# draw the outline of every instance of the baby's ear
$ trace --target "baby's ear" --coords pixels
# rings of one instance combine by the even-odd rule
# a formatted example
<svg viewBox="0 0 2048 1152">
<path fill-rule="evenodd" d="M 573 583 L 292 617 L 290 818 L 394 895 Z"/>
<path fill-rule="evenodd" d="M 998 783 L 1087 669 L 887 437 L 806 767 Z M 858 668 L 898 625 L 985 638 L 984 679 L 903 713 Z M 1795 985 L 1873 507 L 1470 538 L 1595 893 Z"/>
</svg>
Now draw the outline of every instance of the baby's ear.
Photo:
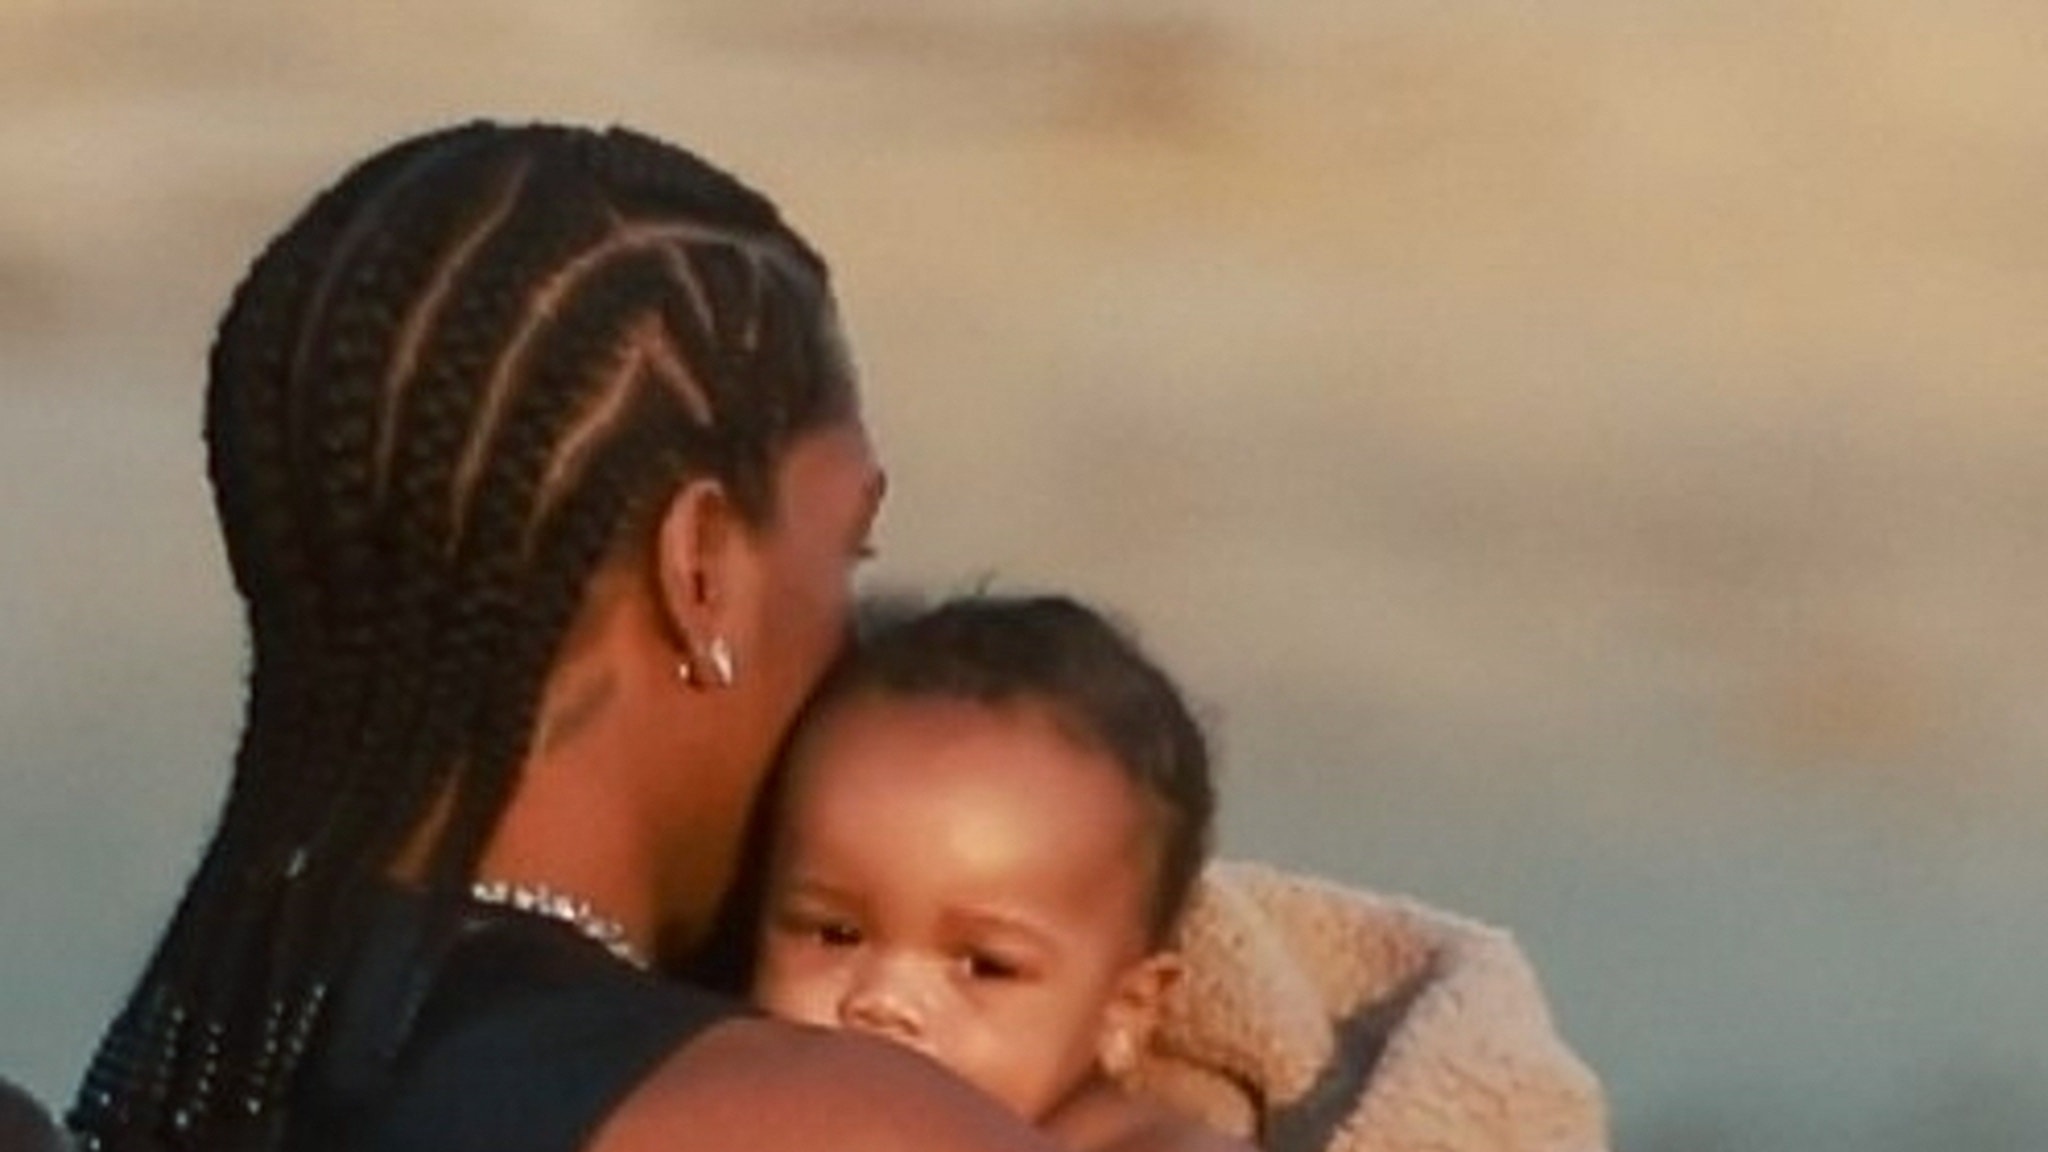
<svg viewBox="0 0 2048 1152">
<path fill-rule="evenodd" d="M 1184 966 L 1178 953 L 1159 950 L 1132 964 L 1120 975 L 1104 1014 L 1097 1047 L 1099 1065 L 1113 1079 L 1122 1080 L 1133 1071 L 1160 1017 L 1166 997 L 1182 977 Z"/>
</svg>

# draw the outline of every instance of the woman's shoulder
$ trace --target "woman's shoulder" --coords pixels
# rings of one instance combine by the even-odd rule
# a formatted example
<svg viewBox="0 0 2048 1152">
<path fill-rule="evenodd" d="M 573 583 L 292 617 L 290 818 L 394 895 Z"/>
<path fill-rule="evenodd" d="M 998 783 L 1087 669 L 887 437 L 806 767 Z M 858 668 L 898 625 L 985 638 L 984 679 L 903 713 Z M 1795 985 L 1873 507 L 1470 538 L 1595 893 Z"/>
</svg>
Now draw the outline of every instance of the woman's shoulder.
<svg viewBox="0 0 2048 1152">
<path fill-rule="evenodd" d="M 683 1152 L 688 1149 L 742 1147 L 771 1152 L 825 1148 L 857 1152 L 1050 1152 L 1056 1146 L 1009 1112 L 921 1056 L 884 1040 L 749 1017 L 723 1021 L 675 1052 L 621 1102 L 590 1143 L 591 1152 Z"/>
<path fill-rule="evenodd" d="M 453 918 L 402 905 L 374 936 L 339 1013 L 319 1091 L 304 1098 L 306 1127 L 348 1132 L 344 1145 L 388 1152 L 540 1152 L 723 1149 L 939 1152 L 1047 1152 L 1052 1146 L 1014 1116 L 922 1057 L 889 1042 L 769 1021 L 729 998 L 628 967 L 562 924 L 499 910 L 469 910 Z"/>
<path fill-rule="evenodd" d="M 299 1130 L 334 1132 L 345 1146 L 396 1152 L 413 1149 L 566 1152 L 582 1147 L 617 1102 L 671 1054 L 714 1025 L 745 1010 L 730 999 L 662 980 L 621 963 L 566 925 L 526 914 L 471 906 L 442 906 L 397 896 L 376 911 L 345 979 L 340 982 L 314 1065 L 306 1069 L 294 1106 Z"/>
<path fill-rule="evenodd" d="M 1254 1152 L 1251 1145 L 1207 1125 L 1153 1098 L 1105 1083 L 1077 1095 L 1047 1120 L 1048 1129 L 1066 1146 L 1079 1152 Z"/>
</svg>

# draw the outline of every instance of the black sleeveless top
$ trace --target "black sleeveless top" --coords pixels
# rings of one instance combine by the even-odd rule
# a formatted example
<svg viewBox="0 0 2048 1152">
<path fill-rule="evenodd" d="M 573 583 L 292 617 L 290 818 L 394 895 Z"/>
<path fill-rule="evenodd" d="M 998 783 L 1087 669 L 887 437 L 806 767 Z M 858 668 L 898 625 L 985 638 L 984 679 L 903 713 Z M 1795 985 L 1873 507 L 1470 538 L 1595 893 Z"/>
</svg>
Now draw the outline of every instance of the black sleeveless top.
<svg viewBox="0 0 2048 1152">
<path fill-rule="evenodd" d="M 566 924 L 532 914 L 459 900 L 435 901 L 392 891 L 375 902 L 358 961 L 333 993 L 331 1014 L 295 1089 L 283 1145 L 295 1152 L 575 1152 L 655 1066 L 710 1026 L 746 1010 L 734 1001 L 633 969 Z"/>
</svg>

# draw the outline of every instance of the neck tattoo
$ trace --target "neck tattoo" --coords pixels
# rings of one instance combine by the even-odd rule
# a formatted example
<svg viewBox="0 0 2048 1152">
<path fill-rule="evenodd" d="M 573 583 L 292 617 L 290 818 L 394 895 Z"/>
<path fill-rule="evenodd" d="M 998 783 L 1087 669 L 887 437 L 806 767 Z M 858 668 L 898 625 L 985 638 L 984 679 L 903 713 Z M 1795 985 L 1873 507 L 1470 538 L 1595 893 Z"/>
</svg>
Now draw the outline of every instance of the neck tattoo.
<svg viewBox="0 0 2048 1152">
<path fill-rule="evenodd" d="M 543 717 L 536 743 L 545 752 L 551 752 L 583 732 L 610 703 L 616 692 L 617 685 L 614 677 L 607 673 L 571 685 L 564 694 L 564 698 Z"/>
</svg>

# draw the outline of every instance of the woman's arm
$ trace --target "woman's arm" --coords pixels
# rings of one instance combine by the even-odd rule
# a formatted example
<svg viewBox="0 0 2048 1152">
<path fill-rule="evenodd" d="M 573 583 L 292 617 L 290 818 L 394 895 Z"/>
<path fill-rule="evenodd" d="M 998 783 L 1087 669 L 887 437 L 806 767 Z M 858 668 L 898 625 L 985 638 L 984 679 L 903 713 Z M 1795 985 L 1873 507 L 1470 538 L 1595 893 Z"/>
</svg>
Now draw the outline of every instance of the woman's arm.
<svg viewBox="0 0 2048 1152">
<path fill-rule="evenodd" d="M 1136 1094 L 1104 1082 L 1075 1096 L 1045 1121 L 1045 1130 L 1073 1152 L 1257 1152 L 1251 1145 L 1209 1127 L 1149 1097 Z"/>
<path fill-rule="evenodd" d="M 825 1032 L 749 1017 L 718 1025 L 670 1057 L 622 1103 L 595 1135 L 588 1152 L 684 1152 L 741 1148 L 770 1152 L 1054 1152 L 1058 1146 L 1008 1111 L 927 1059 L 890 1042 L 843 1032 Z"/>
</svg>

